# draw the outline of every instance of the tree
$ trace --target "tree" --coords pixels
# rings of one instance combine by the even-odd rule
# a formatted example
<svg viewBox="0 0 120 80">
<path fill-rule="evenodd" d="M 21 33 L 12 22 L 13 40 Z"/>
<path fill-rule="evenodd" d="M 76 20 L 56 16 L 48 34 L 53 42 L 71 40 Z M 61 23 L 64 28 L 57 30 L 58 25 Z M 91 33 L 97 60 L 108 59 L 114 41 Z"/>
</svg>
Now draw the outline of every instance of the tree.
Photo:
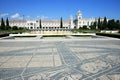
<svg viewBox="0 0 120 80">
<path fill-rule="evenodd" d="M 9 26 L 9 21 L 7 17 L 6 22 L 6 26 Z"/>
<path fill-rule="evenodd" d="M 19 27 L 19 30 L 23 30 L 24 28 L 23 27 Z"/>
<path fill-rule="evenodd" d="M 112 30 L 115 29 L 116 24 L 115 26 L 115 20 L 113 19 L 108 21 L 108 26 L 107 24 L 108 28 L 108 29 Z"/>
<path fill-rule="evenodd" d="M 5 24 L 3 18 L 1 18 L 1 30 L 5 30 Z"/>
<path fill-rule="evenodd" d="M 83 29 L 87 29 L 87 26 L 85 25 L 84 24 Z"/>
<path fill-rule="evenodd" d="M 12 29 L 13 30 L 18 30 L 18 27 L 17 26 L 13 26 Z"/>
<path fill-rule="evenodd" d="M 9 25 L 9 21 L 7 17 L 6 22 L 6 30 L 12 29 L 11 28 Z"/>
<path fill-rule="evenodd" d="M 41 30 L 42 27 L 41 22 L 41 18 L 40 21 L 39 26 Z"/>
<path fill-rule="evenodd" d="M 118 20 L 116 20 L 116 28 L 120 30 L 120 21 Z"/>
<path fill-rule="evenodd" d="M 90 29 L 96 29 L 97 24 L 96 20 L 95 22 L 91 24 Z"/>
<path fill-rule="evenodd" d="M 10 30 L 12 28 L 10 26 L 6 26 L 6 30 Z"/>
<path fill-rule="evenodd" d="M 107 18 L 105 16 L 104 19 L 102 26 L 102 29 L 107 29 Z"/>
<path fill-rule="evenodd" d="M 62 18 L 61 16 L 60 23 L 60 28 L 63 28 L 63 25 Z"/>
<path fill-rule="evenodd" d="M 98 19 L 98 29 L 101 29 L 101 25 L 100 16 Z"/>
</svg>

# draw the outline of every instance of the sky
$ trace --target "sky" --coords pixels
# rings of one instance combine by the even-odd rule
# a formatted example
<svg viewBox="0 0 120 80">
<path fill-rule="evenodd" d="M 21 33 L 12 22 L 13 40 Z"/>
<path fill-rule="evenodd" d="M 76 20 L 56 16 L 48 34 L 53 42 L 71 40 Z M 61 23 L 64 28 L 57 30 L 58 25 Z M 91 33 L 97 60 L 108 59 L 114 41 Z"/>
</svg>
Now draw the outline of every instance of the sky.
<svg viewBox="0 0 120 80">
<path fill-rule="evenodd" d="M 26 19 L 24 20 L 33 19 L 42 19 L 51 20 L 60 19 L 61 17 L 65 20 L 68 20 L 70 17 L 71 14 L 74 18 L 75 20 L 78 10 L 80 10 L 83 16 L 83 18 L 94 18 L 105 17 L 105 16 L 109 19 L 119 19 L 120 21 L 120 0 L 0 0 L 0 18 L 8 18 L 13 20 L 20 19 Z"/>
</svg>

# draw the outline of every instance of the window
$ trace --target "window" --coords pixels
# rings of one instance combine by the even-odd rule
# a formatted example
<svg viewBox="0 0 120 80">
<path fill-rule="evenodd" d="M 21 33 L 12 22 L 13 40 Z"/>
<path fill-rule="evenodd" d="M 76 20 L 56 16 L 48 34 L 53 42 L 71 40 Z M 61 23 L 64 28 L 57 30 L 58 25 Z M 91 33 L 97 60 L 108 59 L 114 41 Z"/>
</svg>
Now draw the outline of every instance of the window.
<svg viewBox="0 0 120 80">
<path fill-rule="evenodd" d="M 82 19 L 80 16 L 79 19 Z"/>
<path fill-rule="evenodd" d="M 30 23 L 30 25 L 33 25 L 33 23 Z"/>
</svg>

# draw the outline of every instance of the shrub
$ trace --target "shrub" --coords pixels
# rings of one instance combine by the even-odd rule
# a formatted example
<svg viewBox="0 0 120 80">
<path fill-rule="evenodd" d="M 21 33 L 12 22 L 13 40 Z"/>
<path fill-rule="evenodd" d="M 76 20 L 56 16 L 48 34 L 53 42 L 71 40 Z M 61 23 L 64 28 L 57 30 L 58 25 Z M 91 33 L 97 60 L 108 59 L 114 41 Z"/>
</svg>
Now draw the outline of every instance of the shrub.
<svg viewBox="0 0 120 80">
<path fill-rule="evenodd" d="M 84 24 L 83 29 L 88 29 L 86 25 L 85 26 Z"/>
<path fill-rule="evenodd" d="M 18 27 L 17 26 L 13 26 L 12 29 L 13 30 L 18 30 Z"/>
<path fill-rule="evenodd" d="M 10 26 L 6 26 L 6 30 L 10 30 L 12 28 Z"/>
<path fill-rule="evenodd" d="M 19 27 L 19 30 L 23 30 L 24 28 L 23 27 Z"/>
</svg>

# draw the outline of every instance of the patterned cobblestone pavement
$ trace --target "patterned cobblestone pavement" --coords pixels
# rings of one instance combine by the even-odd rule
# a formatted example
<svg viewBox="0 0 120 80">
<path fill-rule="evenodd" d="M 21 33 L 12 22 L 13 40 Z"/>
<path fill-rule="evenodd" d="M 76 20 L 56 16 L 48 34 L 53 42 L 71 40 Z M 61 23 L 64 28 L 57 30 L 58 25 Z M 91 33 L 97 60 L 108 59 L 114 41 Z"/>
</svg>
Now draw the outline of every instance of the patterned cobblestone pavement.
<svg viewBox="0 0 120 80">
<path fill-rule="evenodd" d="M 24 41 L 24 39 L 20 40 L 0 40 L 0 79 L 3 80 L 120 80 L 120 41 L 119 39 L 109 38 L 74 38 L 70 39 L 60 38 L 48 38 L 44 39 L 45 38 L 38 40 L 31 39 L 31 40 Z"/>
</svg>

